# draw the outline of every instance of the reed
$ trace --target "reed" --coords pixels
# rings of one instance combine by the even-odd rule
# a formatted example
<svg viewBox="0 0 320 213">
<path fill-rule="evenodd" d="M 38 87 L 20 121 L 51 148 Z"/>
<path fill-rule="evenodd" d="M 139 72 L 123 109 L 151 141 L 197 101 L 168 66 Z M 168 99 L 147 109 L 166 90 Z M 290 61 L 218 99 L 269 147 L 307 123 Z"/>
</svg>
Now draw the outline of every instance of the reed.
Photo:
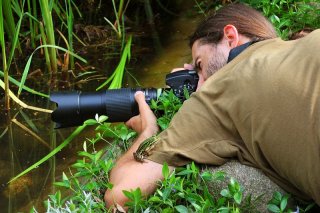
<svg viewBox="0 0 320 213">
<path fill-rule="evenodd" d="M 73 20 L 74 18 L 72 8 L 71 0 L 66 1 L 68 2 L 65 1 L 66 9 L 67 22 L 68 36 L 69 51 L 74 52 L 73 43 Z M 74 58 L 71 54 L 70 59 L 70 64 L 72 71 L 74 68 Z"/>
<path fill-rule="evenodd" d="M 10 104 L 9 87 L 9 77 L 7 65 L 6 56 L 6 50 L 4 36 L 4 30 L 3 7 L 4 3 L 3 0 L 0 0 L 0 44 L 2 48 L 2 57 L 4 74 L 5 94 L 5 108 L 8 109 L 10 108 Z"/>
<path fill-rule="evenodd" d="M 32 94 L 38 95 L 42 97 L 49 98 L 49 95 L 39 92 L 28 87 L 24 85 L 23 85 L 22 89 Z M 17 86 L 21 85 L 20 84 L 20 82 L 13 78 L 9 76 L 9 81 Z M 0 76 L 3 77 L 4 77 L 4 72 L 0 70 Z"/>
<path fill-rule="evenodd" d="M 44 22 L 40 22 L 39 26 L 41 38 L 42 44 L 45 47 L 43 47 L 45 59 L 47 68 L 49 72 L 50 74 L 51 72 L 51 64 L 49 51 L 47 46 L 45 45 L 47 45 L 47 41 L 44 28 L 43 23 Z"/>
<path fill-rule="evenodd" d="M 126 65 L 127 61 L 130 61 L 131 55 L 131 50 L 132 36 L 130 36 L 122 53 L 120 61 L 117 67 L 111 76 L 95 90 L 99 90 L 101 89 L 105 86 L 110 83 L 109 89 L 113 89 L 120 88 L 122 85 L 122 81 Z"/>
<path fill-rule="evenodd" d="M 52 7 L 50 7 L 49 2 L 50 1 L 45 0 L 41 0 L 39 1 L 41 10 L 42 16 L 44 23 L 45 31 L 47 40 L 47 44 L 50 45 L 55 46 L 55 42 L 54 29 L 52 17 Z M 51 68 L 53 73 L 56 73 L 57 71 L 57 65 L 56 50 L 53 48 L 49 48 L 49 53 Z"/>
<path fill-rule="evenodd" d="M 29 18 L 30 35 L 30 39 L 31 47 L 34 48 L 35 48 L 35 43 L 36 31 L 35 29 L 36 25 L 32 19 L 33 18 Z M 29 0 L 27 0 L 27 4 L 28 10 L 32 15 L 32 10 L 33 10 L 31 1 Z"/>
<path fill-rule="evenodd" d="M 113 5 L 114 13 L 116 17 L 116 20 L 114 24 L 108 19 L 105 16 L 104 18 L 107 22 L 110 25 L 117 35 L 119 39 L 124 38 L 123 34 L 124 30 L 124 19 L 122 18 L 128 4 L 129 4 L 130 0 L 128 1 L 127 2 L 125 9 L 124 6 L 124 0 L 120 0 L 119 5 L 119 7 L 117 8 L 114 0 L 112 0 Z"/>
<path fill-rule="evenodd" d="M 8 34 L 9 41 L 10 39 L 11 41 L 13 37 L 16 32 L 15 26 L 16 26 L 13 15 L 12 11 L 11 2 L 10 0 L 3 0 L 2 4 L 3 10 L 3 15 L 5 19 L 6 29 L 7 27 L 6 31 Z M 17 45 L 18 49 L 19 47 L 19 52 L 22 53 L 20 46 L 21 45 Z"/>
</svg>

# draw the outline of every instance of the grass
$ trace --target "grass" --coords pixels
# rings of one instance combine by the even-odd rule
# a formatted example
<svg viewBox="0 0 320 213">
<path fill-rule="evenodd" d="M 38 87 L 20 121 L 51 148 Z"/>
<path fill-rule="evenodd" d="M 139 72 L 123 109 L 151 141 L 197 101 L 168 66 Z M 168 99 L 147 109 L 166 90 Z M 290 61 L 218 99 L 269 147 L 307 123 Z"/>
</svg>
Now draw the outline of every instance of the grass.
<svg viewBox="0 0 320 213">
<path fill-rule="evenodd" d="M 4 35 L 4 18 L 3 9 L 2 4 L 3 6 L 3 0 L 0 0 L 0 43 L 2 50 L 2 59 L 4 74 L 4 79 L 5 89 L 4 87 L 5 93 L 5 108 L 8 109 L 10 108 L 9 95 L 9 78 L 6 55 L 6 49 Z"/>
</svg>

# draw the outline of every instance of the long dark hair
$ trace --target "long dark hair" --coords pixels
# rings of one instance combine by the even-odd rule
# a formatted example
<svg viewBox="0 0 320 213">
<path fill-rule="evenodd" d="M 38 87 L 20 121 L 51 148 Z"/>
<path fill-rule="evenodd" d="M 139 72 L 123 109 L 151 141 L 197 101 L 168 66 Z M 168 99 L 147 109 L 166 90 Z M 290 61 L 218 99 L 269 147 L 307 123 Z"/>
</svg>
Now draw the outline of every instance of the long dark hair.
<svg viewBox="0 0 320 213">
<path fill-rule="evenodd" d="M 248 6 L 238 3 L 230 4 L 218 10 L 203 21 L 199 24 L 196 30 L 190 38 L 189 42 L 190 48 L 196 40 L 200 39 L 200 43 L 210 43 L 217 44 L 223 37 L 223 30 L 225 26 L 229 24 L 234 25 L 237 29 L 239 33 L 253 40 L 264 40 L 273 38 L 277 37 L 276 32 L 272 24 L 260 13 L 254 9 Z"/>
</svg>

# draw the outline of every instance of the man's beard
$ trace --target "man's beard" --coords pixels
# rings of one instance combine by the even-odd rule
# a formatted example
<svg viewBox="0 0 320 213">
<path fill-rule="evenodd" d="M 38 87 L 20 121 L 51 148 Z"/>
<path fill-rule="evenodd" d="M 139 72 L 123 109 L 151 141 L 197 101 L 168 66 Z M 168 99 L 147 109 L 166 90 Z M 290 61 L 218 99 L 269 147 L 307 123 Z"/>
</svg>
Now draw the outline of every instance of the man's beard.
<svg viewBox="0 0 320 213">
<path fill-rule="evenodd" d="M 227 64 L 227 60 L 228 60 L 227 56 L 225 55 L 223 51 L 216 47 L 215 48 L 215 54 L 211 56 L 208 63 L 207 76 L 208 77 L 209 77 L 215 73 L 220 69 Z"/>
</svg>

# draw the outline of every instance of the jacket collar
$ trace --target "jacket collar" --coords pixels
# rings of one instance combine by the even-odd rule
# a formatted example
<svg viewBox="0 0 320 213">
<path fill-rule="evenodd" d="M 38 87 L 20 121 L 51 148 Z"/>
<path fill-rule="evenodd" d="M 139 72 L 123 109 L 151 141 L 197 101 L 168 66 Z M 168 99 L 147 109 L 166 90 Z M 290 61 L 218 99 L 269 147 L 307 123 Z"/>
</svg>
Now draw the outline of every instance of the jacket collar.
<svg viewBox="0 0 320 213">
<path fill-rule="evenodd" d="M 231 50 L 229 54 L 227 63 L 228 63 L 236 57 L 247 48 L 252 44 L 256 42 L 257 41 L 252 41 L 248 42 L 239 46 L 236 47 L 232 49 Z"/>
</svg>

